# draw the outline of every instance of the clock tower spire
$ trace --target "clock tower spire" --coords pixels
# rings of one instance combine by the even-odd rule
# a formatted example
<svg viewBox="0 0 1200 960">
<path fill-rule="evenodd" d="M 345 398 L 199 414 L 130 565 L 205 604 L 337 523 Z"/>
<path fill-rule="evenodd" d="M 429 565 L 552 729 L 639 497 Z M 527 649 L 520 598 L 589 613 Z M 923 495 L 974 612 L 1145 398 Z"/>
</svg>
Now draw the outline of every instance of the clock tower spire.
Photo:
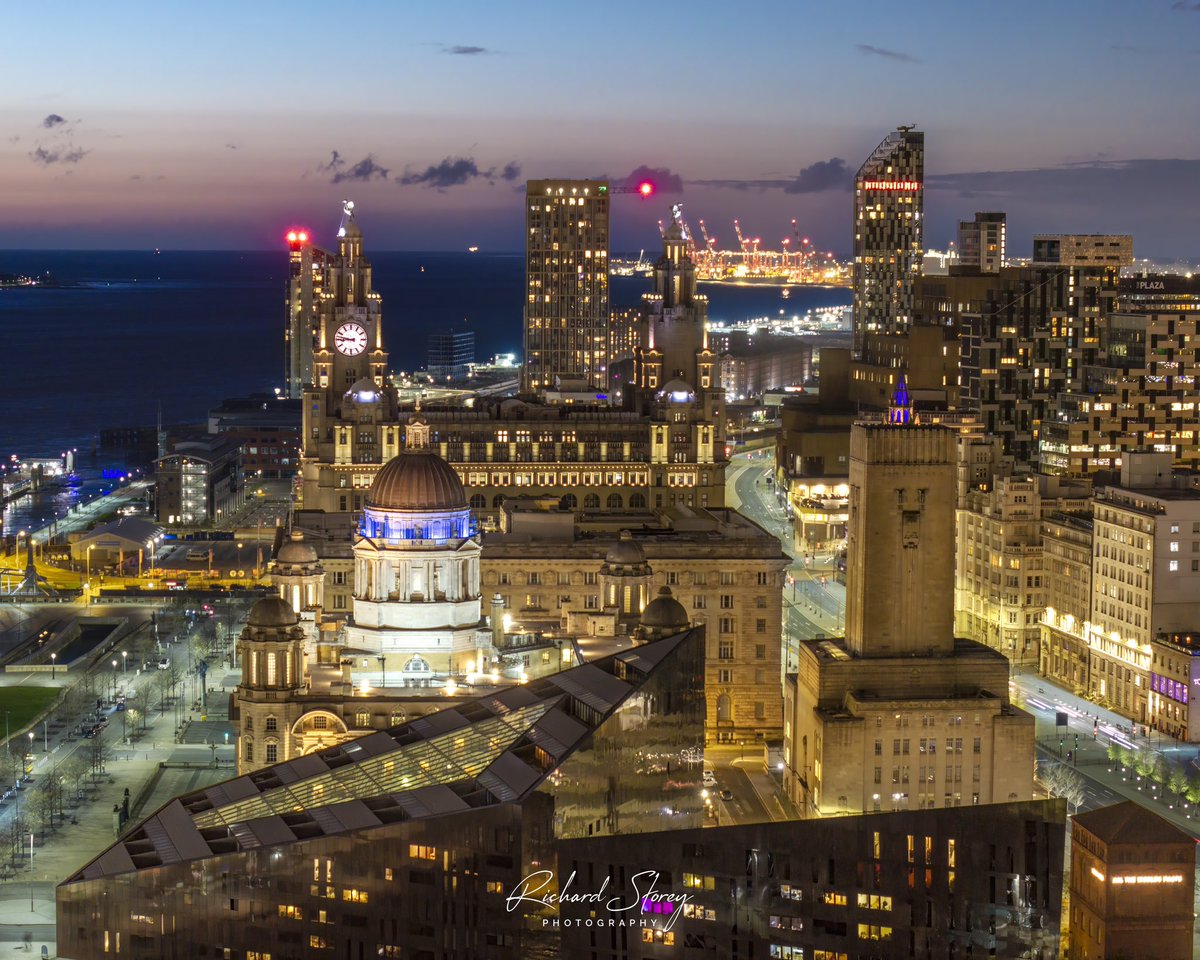
<svg viewBox="0 0 1200 960">
<path fill-rule="evenodd" d="M 387 355 L 382 342 L 382 300 L 372 287 L 372 266 L 363 253 L 363 240 L 353 201 L 345 200 L 337 234 L 338 250 L 324 258 L 323 294 L 317 306 L 316 336 L 312 356 L 313 383 L 305 390 L 303 446 L 300 468 L 304 479 L 301 501 L 305 508 L 333 510 L 355 510 L 348 500 L 347 505 L 318 503 L 315 492 L 321 472 L 345 464 L 381 464 L 394 455 L 397 439 L 395 392 L 387 382 Z"/>
</svg>

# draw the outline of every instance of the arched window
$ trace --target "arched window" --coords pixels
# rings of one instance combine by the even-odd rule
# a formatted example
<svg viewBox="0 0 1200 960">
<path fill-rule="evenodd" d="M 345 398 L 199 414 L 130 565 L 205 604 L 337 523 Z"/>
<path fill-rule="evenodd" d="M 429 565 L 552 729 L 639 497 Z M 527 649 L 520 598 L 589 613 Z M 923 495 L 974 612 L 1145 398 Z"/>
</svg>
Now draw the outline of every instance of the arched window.
<svg viewBox="0 0 1200 960">
<path fill-rule="evenodd" d="M 600 501 L 598 494 L 586 494 L 583 505 L 585 510 L 592 510 L 599 509 Z"/>
<path fill-rule="evenodd" d="M 578 503 L 577 498 L 572 494 L 568 493 L 563 496 L 560 501 L 560 506 L 565 510 L 576 510 Z"/>
<path fill-rule="evenodd" d="M 731 702 L 730 697 L 726 694 L 720 694 L 717 699 L 717 722 L 729 722 L 732 720 L 731 711 Z"/>
<path fill-rule="evenodd" d="M 503 503 L 505 498 L 503 494 L 498 494 L 493 497 L 492 507 L 497 509 L 501 507 Z"/>
<path fill-rule="evenodd" d="M 647 504 L 645 496 L 640 493 L 633 493 L 630 497 L 629 505 L 631 509 L 645 509 Z"/>
<path fill-rule="evenodd" d="M 623 505 L 623 499 L 619 493 L 611 493 L 607 499 L 607 505 L 609 509 L 622 509 Z"/>
<path fill-rule="evenodd" d="M 268 763 L 275 763 L 278 759 L 278 744 L 274 741 L 268 741 L 266 745 L 266 754 L 265 761 Z"/>
<path fill-rule="evenodd" d="M 485 509 L 487 505 L 487 501 L 485 496 L 481 494 L 475 494 L 470 499 L 469 504 L 472 509 L 476 510 Z"/>
<path fill-rule="evenodd" d="M 403 669 L 405 673 L 431 673 L 431 668 L 428 662 L 419 655 L 414 655 L 405 665 Z"/>
</svg>

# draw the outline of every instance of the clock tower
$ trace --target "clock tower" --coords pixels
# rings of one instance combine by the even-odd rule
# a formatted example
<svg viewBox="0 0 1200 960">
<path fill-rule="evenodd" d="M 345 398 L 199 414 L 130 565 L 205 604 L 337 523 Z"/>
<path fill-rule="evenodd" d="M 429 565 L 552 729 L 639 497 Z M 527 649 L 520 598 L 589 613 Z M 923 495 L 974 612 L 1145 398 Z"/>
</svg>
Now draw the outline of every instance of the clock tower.
<svg viewBox="0 0 1200 960">
<path fill-rule="evenodd" d="M 339 512 L 355 510 L 376 469 L 400 451 L 395 391 L 386 381 L 387 358 L 382 339 L 382 300 L 372 288 L 372 268 L 363 254 L 362 234 L 354 216 L 354 202 L 345 201 L 338 233 L 338 253 L 326 256 L 321 298 L 318 304 L 312 367 L 313 382 L 306 387 L 304 397 L 300 508 Z"/>
<path fill-rule="evenodd" d="M 326 412 L 332 412 L 342 394 L 361 379 L 367 378 L 383 389 L 387 357 L 382 345 L 381 298 L 372 288 L 371 264 L 363 257 L 361 231 L 354 218 L 352 201 L 346 201 L 342 221 L 338 231 L 338 253 L 328 261 L 324 290 L 318 309 L 318 336 L 314 351 L 313 374 L 316 386 L 325 392 Z"/>
</svg>

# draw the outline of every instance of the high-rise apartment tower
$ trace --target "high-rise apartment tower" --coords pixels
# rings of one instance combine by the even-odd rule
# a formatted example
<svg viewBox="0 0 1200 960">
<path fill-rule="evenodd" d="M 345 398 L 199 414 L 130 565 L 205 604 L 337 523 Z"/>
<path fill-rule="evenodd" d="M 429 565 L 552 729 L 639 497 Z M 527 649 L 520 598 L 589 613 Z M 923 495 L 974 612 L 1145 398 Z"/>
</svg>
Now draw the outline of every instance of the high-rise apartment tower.
<svg viewBox="0 0 1200 960">
<path fill-rule="evenodd" d="M 599 390 L 606 386 L 609 307 L 609 187 L 607 181 L 583 180 L 535 180 L 526 185 L 526 285 L 523 387 L 530 392 L 554 386 L 556 380 L 583 380 Z"/>
<path fill-rule="evenodd" d="M 924 133 L 903 125 L 884 139 L 860 168 L 855 180 L 854 203 L 854 266 L 853 349 L 855 358 L 863 358 L 864 338 L 868 332 L 903 333 L 911 327 L 913 315 L 913 283 L 920 273 L 923 256 L 923 223 Z"/>
</svg>

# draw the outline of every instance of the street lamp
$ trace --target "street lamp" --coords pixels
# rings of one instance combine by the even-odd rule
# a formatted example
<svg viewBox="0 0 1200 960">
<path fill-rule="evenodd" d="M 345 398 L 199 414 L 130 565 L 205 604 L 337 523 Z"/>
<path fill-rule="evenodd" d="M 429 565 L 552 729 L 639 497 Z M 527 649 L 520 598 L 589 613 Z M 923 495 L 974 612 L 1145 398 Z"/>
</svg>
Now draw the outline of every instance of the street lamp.
<svg viewBox="0 0 1200 960">
<path fill-rule="evenodd" d="M 116 690 L 117 660 L 113 658 L 112 663 L 113 670 L 112 679 L 112 695 L 111 699 L 115 704 L 116 696 Z"/>
<path fill-rule="evenodd" d="M 95 544 L 89 544 L 86 553 L 86 572 L 84 602 L 87 603 L 90 590 L 90 581 L 91 577 L 90 570 L 90 559 L 91 553 L 95 548 Z"/>
<path fill-rule="evenodd" d="M 50 656 L 52 663 L 52 680 L 54 680 L 56 675 L 56 663 L 57 653 L 51 653 Z"/>
<path fill-rule="evenodd" d="M 35 736 L 33 731 L 29 731 L 28 735 L 29 743 L 30 765 L 32 768 L 32 758 L 34 751 L 34 742 Z"/>
<path fill-rule="evenodd" d="M 123 650 L 121 654 L 122 658 L 122 673 L 123 675 L 127 673 L 127 660 L 128 652 Z"/>
</svg>

